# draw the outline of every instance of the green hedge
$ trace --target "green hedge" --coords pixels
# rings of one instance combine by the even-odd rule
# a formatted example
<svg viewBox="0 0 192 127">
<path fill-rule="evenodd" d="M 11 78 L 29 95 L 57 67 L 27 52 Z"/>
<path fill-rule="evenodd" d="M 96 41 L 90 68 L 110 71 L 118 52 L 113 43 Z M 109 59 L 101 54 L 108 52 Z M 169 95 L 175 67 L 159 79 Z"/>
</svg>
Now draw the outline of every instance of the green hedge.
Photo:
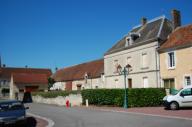
<svg viewBox="0 0 192 127">
<path fill-rule="evenodd" d="M 60 96 L 64 96 L 64 97 L 69 95 L 70 94 L 76 94 L 80 92 L 78 91 L 49 91 L 47 92 L 34 92 L 33 91 L 32 96 L 37 96 L 37 95 L 41 96 L 45 98 L 54 98 Z"/>
<path fill-rule="evenodd" d="M 127 89 L 128 93 L 128 101 L 129 107 L 142 107 L 153 106 L 157 106 L 161 105 L 162 99 L 166 94 L 165 89 L 161 88 L 135 88 L 133 89 Z M 85 100 L 87 99 L 89 100 L 89 104 L 97 105 L 101 105 L 118 106 L 123 106 L 124 100 L 124 89 L 91 89 L 87 90 L 84 90 L 81 92 L 83 100 L 83 104 L 85 104 Z"/>
</svg>

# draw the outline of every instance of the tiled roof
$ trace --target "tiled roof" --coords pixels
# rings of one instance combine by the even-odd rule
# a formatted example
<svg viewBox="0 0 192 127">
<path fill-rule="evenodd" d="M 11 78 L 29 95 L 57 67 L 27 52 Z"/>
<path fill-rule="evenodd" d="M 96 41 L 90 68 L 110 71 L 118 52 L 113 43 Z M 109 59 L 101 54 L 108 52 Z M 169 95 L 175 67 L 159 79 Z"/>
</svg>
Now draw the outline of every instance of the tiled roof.
<svg viewBox="0 0 192 127">
<path fill-rule="evenodd" d="M 57 72 L 52 75 L 52 78 L 56 81 L 70 81 L 84 79 L 85 73 L 87 73 L 89 78 L 95 78 L 100 77 L 103 72 L 104 74 L 104 60 L 102 59 L 98 60 L 97 60 L 81 64 L 73 66 L 58 70 Z"/>
<path fill-rule="evenodd" d="M 44 69 L 30 68 L 15 68 L 7 67 L 4 67 L 0 68 L 0 78 L 10 79 L 11 78 L 11 74 L 14 73 L 21 73 L 34 74 L 32 73 L 37 74 L 44 74 L 48 77 L 50 77 L 52 73 L 50 69 Z"/>
<path fill-rule="evenodd" d="M 169 37 L 167 41 L 161 45 L 160 50 L 171 48 L 173 48 L 180 47 L 185 45 L 192 44 L 192 24 L 189 25 L 181 27 L 179 27 L 169 35 Z"/>
<path fill-rule="evenodd" d="M 164 17 L 161 17 L 154 19 L 150 21 L 146 24 L 142 26 L 141 25 L 132 29 L 128 34 L 119 41 L 110 49 L 104 54 L 106 55 L 110 54 L 124 50 L 144 44 L 151 42 L 153 42 L 155 40 L 166 40 L 168 35 L 172 32 L 172 23 L 167 19 L 163 16 Z M 134 41 L 132 45 L 126 47 L 126 39 L 129 35 L 131 33 L 137 33 L 141 36 Z"/>
<path fill-rule="evenodd" d="M 47 85 L 48 83 L 47 75 L 45 74 L 41 74 L 27 73 L 12 73 L 14 83 L 17 84 L 33 84 L 37 85 L 35 84 Z"/>
</svg>

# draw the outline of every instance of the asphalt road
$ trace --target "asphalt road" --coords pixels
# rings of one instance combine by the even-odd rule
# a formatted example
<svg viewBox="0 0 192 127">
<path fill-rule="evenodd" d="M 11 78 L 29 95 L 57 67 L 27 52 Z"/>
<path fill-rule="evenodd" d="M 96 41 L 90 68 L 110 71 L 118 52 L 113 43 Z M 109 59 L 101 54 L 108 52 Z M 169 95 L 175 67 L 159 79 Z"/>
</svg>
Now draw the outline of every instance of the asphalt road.
<svg viewBox="0 0 192 127">
<path fill-rule="evenodd" d="M 42 104 L 37 104 L 33 103 L 28 105 L 30 108 L 28 112 L 45 117 L 52 119 L 55 123 L 54 127 L 189 127 L 192 125 L 192 121 L 188 120 L 165 118 L 153 116 L 148 116 L 135 114 L 123 113 L 108 112 L 89 109 L 82 108 L 78 107 L 73 108 L 69 108 L 54 106 Z"/>
</svg>

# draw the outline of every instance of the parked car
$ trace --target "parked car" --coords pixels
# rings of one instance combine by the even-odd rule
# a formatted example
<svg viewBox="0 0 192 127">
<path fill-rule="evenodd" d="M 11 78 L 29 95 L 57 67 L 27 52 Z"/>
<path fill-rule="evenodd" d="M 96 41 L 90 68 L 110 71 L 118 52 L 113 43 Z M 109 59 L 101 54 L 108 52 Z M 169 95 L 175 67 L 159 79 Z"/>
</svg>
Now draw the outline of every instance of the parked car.
<svg viewBox="0 0 192 127">
<path fill-rule="evenodd" d="M 26 122 L 26 109 L 28 109 L 28 107 L 25 108 L 22 102 L 17 100 L 0 100 L 0 127 L 4 126 L 3 125 L 15 123 L 19 122 L 20 123 L 25 124 Z"/>
<path fill-rule="evenodd" d="M 174 95 L 169 95 L 164 97 L 163 100 L 163 105 L 167 108 L 172 110 L 176 110 L 180 108 L 181 107 L 192 107 L 192 85 L 188 86 L 187 86 L 180 90 Z"/>
</svg>

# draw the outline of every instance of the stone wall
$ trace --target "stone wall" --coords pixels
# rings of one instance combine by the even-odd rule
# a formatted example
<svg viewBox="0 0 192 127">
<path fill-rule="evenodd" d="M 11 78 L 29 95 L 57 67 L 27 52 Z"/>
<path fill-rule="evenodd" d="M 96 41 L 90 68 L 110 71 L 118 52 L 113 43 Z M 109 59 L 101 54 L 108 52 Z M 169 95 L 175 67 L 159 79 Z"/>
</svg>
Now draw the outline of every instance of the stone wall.
<svg viewBox="0 0 192 127">
<path fill-rule="evenodd" d="M 82 103 L 82 98 L 81 94 L 72 94 L 70 95 L 65 97 L 59 96 L 55 98 L 44 98 L 40 96 L 33 96 L 33 102 L 38 103 L 51 104 L 61 106 L 66 106 L 66 102 L 68 99 L 72 107 L 73 106 L 80 106 Z"/>
<path fill-rule="evenodd" d="M 154 42 L 150 43 L 132 48 L 104 56 L 104 63 L 105 83 L 105 87 L 108 88 L 124 88 L 124 79 L 123 75 L 119 76 L 117 72 L 117 65 L 121 65 L 121 67 L 125 67 L 128 64 L 132 66 L 132 70 L 129 74 L 126 81 L 129 79 L 132 79 L 132 87 L 135 88 L 142 88 L 144 87 L 144 83 L 143 79 L 148 77 L 148 87 L 152 87 L 157 88 L 155 87 L 160 87 L 160 81 L 159 62 L 159 56 L 156 50 L 158 46 L 158 42 Z M 146 56 L 146 58 L 143 62 L 143 57 L 144 53 Z M 144 67 L 143 63 L 144 61 L 146 65 Z"/>
</svg>

